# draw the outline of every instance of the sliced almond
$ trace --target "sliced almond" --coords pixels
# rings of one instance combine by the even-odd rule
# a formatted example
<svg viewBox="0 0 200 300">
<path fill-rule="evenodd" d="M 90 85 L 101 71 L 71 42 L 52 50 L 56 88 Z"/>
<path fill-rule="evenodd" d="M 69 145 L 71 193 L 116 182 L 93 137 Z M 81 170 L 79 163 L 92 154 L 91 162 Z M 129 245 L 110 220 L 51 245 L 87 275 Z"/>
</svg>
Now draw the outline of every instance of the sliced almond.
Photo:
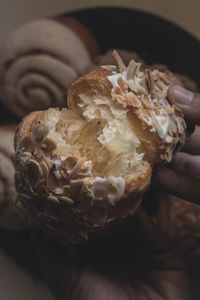
<svg viewBox="0 0 200 300">
<path fill-rule="evenodd" d="M 121 95 L 122 95 L 122 91 L 120 87 L 116 86 L 114 86 L 112 90 L 112 94 Z"/>
<path fill-rule="evenodd" d="M 155 82 L 156 87 L 161 91 L 165 90 L 166 89 L 166 85 L 160 80 L 159 80 Z"/>
<path fill-rule="evenodd" d="M 178 130 L 181 135 L 184 133 L 186 126 L 185 121 L 184 124 L 180 118 L 178 118 L 177 123 Z"/>
<path fill-rule="evenodd" d="M 159 74 L 159 78 L 165 85 L 169 85 L 169 80 L 165 73 L 161 73 Z"/>
<path fill-rule="evenodd" d="M 150 94 L 153 99 L 155 95 L 154 86 L 154 79 L 152 74 L 150 70 L 148 68 L 146 77 L 147 79 L 147 83 L 149 91 Z"/>
<path fill-rule="evenodd" d="M 137 63 L 136 74 L 140 71 L 141 63 Z"/>
<path fill-rule="evenodd" d="M 166 143 L 172 143 L 173 141 L 173 137 L 172 137 L 168 135 L 167 136 L 165 139 Z"/>
<path fill-rule="evenodd" d="M 172 114 L 176 113 L 175 112 L 174 108 L 169 106 L 170 107 L 165 107 L 164 110 L 168 115 Z"/>
<path fill-rule="evenodd" d="M 184 116 L 181 110 L 179 109 L 181 108 L 176 107 L 178 106 L 172 105 L 175 111 L 179 116 L 184 117 Z"/>
<path fill-rule="evenodd" d="M 127 79 L 133 79 L 135 75 L 137 68 L 137 63 L 132 59 L 129 63 L 129 64 L 127 68 Z"/>
<path fill-rule="evenodd" d="M 146 94 L 150 93 L 149 92 L 149 88 L 148 81 L 146 76 L 143 76 L 142 80 L 141 78 L 141 83 L 140 83 L 142 87 L 146 90 Z"/>
<path fill-rule="evenodd" d="M 150 111 L 151 119 L 152 117 L 152 122 L 154 126 L 154 128 L 155 128 L 157 132 L 162 132 L 162 128 L 154 115 L 153 111 Z"/>
<path fill-rule="evenodd" d="M 45 161 L 41 161 L 40 164 L 40 165 L 42 172 L 42 176 L 45 178 L 47 178 L 49 171 L 48 165 L 47 165 Z"/>
<path fill-rule="evenodd" d="M 131 79 L 128 80 L 129 87 L 132 91 L 140 95 L 147 95 L 148 93 L 146 89 L 140 84 Z"/>
<path fill-rule="evenodd" d="M 119 104 L 122 105 L 123 108 L 126 108 L 128 103 L 127 104 L 127 99 L 123 96 L 115 94 L 113 94 L 112 97 L 113 100 Z"/>
<path fill-rule="evenodd" d="M 140 99 L 145 108 L 149 109 L 153 109 L 154 108 L 150 101 L 149 100 L 147 96 L 142 96 L 144 97 L 140 97 L 142 98 Z"/>
<path fill-rule="evenodd" d="M 102 65 L 101 68 L 103 69 L 111 72 L 116 71 L 117 67 L 114 65 Z"/>
<path fill-rule="evenodd" d="M 142 116 L 147 118 L 151 116 L 149 111 L 143 108 L 142 109 L 141 107 L 140 112 L 142 115 Z"/>
<path fill-rule="evenodd" d="M 124 80 L 123 80 L 121 76 L 117 81 L 118 84 L 122 90 L 123 91 L 127 91 L 128 87 L 129 87 L 128 83 Z"/>
<path fill-rule="evenodd" d="M 35 129 L 34 127 L 33 134 L 33 139 L 35 142 L 36 143 L 40 143 L 48 134 L 49 130 L 49 126 L 45 123 L 43 123 L 39 124 Z"/>
<path fill-rule="evenodd" d="M 137 107 L 137 108 L 142 106 L 141 101 L 137 98 L 135 94 L 131 92 L 130 92 L 126 94 L 126 99 L 128 104 L 133 107 Z"/>
<path fill-rule="evenodd" d="M 115 49 L 112 53 L 112 54 L 116 61 L 119 69 L 121 73 L 122 72 L 126 69 L 126 67 L 124 63 L 116 50 Z"/>
<path fill-rule="evenodd" d="M 56 143 L 51 139 L 50 138 L 46 138 L 41 145 L 41 147 L 45 152 L 49 153 L 56 149 L 57 147 Z"/>
<path fill-rule="evenodd" d="M 68 157 L 62 162 L 62 166 L 64 169 L 71 170 L 75 167 L 78 162 L 78 158 L 74 156 L 70 156 Z"/>
<path fill-rule="evenodd" d="M 70 198 L 65 196 L 61 196 L 60 198 L 59 196 L 59 200 L 67 204 L 71 204 L 70 205 L 74 203 L 74 201 Z"/>
<path fill-rule="evenodd" d="M 49 197 L 48 195 L 48 200 L 52 202 L 53 203 L 58 204 L 59 202 L 58 198 L 52 195 L 50 195 Z"/>
<path fill-rule="evenodd" d="M 129 82 L 129 88 L 133 91 L 137 93 L 137 88 L 135 83 L 134 80 L 130 79 L 129 78 L 128 84 Z"/>
</svg>

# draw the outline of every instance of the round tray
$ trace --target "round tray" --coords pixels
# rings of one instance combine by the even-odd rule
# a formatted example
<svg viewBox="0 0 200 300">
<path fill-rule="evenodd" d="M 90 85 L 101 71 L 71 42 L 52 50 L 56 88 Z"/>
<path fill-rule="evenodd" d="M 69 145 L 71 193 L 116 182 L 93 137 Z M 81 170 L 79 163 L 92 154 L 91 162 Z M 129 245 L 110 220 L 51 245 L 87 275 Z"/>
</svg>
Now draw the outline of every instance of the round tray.
<svg viewBox="0 0 200 300">
<path fill-rule="evenodd" d="M 162 18 L 152 14 L 128 8 L 110 7 L 105 7 L 101 8 L 94 8 L 76 11 L 66 14 L 76 18 L 87 27 L 91 30 L 99 43 L 101 52 L 104 52 L 111 48 L 119 48 L 138 52 L 148 64 L 157 63 L 162 63 L 167 65 L 171 71 L 178 72 L 187 75 L 197 83 L 200 89 L 200 78 L 199 74 L 200 58 L 200 41 L 191 34 L 178 26 Z"/>
</svg>

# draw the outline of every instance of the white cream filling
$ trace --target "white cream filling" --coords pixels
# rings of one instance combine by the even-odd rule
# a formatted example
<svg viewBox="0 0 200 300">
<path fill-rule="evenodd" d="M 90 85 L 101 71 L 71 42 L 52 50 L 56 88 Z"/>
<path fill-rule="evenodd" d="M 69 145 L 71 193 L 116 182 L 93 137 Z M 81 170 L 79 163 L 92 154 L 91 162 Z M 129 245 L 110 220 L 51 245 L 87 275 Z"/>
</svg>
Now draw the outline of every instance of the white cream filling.
<svg viewBox="0 0 200 300">
<path fill-rule="evenodd" d="M 183 125 L 179 124 L 177 116 L 174 114 L 169 115 L 167 114 L 162 114 L 162 110 L 160 115 L 156 115 L 156 114 L 152 109 L 151 114 L 153 115 L 153 119 L 150 117 L 145 117 L 141 116 L 144 121 L 145 121 L 147 125 L 151 127 L 150 130 L 152 132 L 157 132 L 157 133 L 161 139 L 166 140 L 164 141 L 170 144 L 173 136 L 173 125 L 178 123 L 180 127 L 179 132 L 183 132 L 184 130 Z M 141 85 L 142 78 L 140 78 L 135 75 L 133 79 L 131 79 L 127 80 L 126 76 L 128 72 L 125 71 L 121 73 L 117 73 L 113 72 L 113 75 L 107 77 L 110 82 L 113 86 L 119 86 L 118 83 L 118 79 L 121 78 L 126 82 L 129 84 L 130 89 L 137 93 L 137 92 L 141 93 L 141 91 L 144 95 L 146 94 L 146 90 Z M 160 100 L 160 104 L 163 108 L 170 107 L 166 99 L 162 98 Z M 151 103 L 154 103 L 155 99 L 154 98 L 153 100 L 149 94 L 148 97 Z M 157 89 L 156 85 L 154 89 Z"/>
<path fill-rule="evenodd" d="M 87 95 L 81 93 L 80 98 L 83 103 L 84 110 L 83 114 L 88 120 L 92 120 L 96 118 L 100 115 L 101 120 L 107 120 L 106 124 L 102 130 L 101 134 L 96 138 L 103 146 L 116 155 L 129 152 L 130 153 L 134 151 L 134 153 L 139 145 L 139 141 L 132 131 L 132 130 L 126 116 L 128 109 L 124 109 L 122 110 L 120 106 L 114 103 L 111 103 L 109 99 L 105 98 L 95 98 L 91 100 Z"/>
<path fill-rule="evenodd" d="M 118 81 L 119 78 L 121 78 L 125 81 L 127 82 L 126 76 L 127 72 L 118 73 L 114 73 L 113 71 L 113 75 L 107 76 L 107 77 L 109 81 L 112 85 L 113 87 L 115 86 L 119 86 Z"/>
<path fill-rule="evenodd" d="M 122 153 L 132 153 L 136 151 L 136 149 L 139 145 L 139 141 L 137 138 L 130 129 L 127 123 L 128 122 L 123 122 L 115 119 L 113 120 L 108 122 L 104 128 L 103 127 L 102 134 L 96 139 L 103 145 L 111 152 L 116 155 L 118 155 Z"/>
<path fill-rule="evenodd" d="M 96 177 L 92 182 L 92 184 L 91 189 L 93 193 L 96 200 L 99 201 L 107 200 L 112 204 L 113 204 L 120 200 L 124 193 L 125 186 L 125 182 L 123 178 L 122 177 L 118 177 L 110 176 L 108 178 Z"/>
<path fill-rule="evenodd" d="M 153 121 L 153 126 L 156 130 L 158 134 L 160 137 L 161 138 L 165 140 L 166 139 L 168 135 L 172 135 L 172 122 L 168 115 L 155 115 L 157 114 L 153 111 L 150 113 L 152 113 L 157 123 L 155 125 Z"/>
</svg>

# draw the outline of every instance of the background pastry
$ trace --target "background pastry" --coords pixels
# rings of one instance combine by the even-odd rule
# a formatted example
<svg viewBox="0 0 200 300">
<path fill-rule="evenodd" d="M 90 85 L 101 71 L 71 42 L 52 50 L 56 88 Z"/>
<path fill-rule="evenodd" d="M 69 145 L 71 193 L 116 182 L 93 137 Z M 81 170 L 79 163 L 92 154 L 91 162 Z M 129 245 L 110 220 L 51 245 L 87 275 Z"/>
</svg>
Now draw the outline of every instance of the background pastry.
<svg viewBox="0 0 200 300">
<path fill-rule="evenodd" d="M 4 46 L 0 64 L 0 97 L 3 104 L 18 117 L 22 117 L 32 111 L 56 106 L 60 107 L 65 106 L 65 92 L 69 84 L 82 74 L 93 56 L 97 55 L 98 51 L 98 47 L 94 37 L 81 23 L 72 18 L 67 18 L 47 19 L 48 18 L 31 21 L 23 25 L 15 30 L 8 38 Z"/>
<path fill-rule="evenodd" d="M 25 220 L 22 216 L 20 211 L 18 211 L 14 205 L 14 199 L 16 196 L 15 184 L 14 175 L 15 172 L 13 163 L 14 153 L 14 147 L 13 143 L 16 125 L 5 125 L 0 127 L 0 227 L 12 229 L 21 229 L 27 226 L 25 224 Z"/>
</svg>

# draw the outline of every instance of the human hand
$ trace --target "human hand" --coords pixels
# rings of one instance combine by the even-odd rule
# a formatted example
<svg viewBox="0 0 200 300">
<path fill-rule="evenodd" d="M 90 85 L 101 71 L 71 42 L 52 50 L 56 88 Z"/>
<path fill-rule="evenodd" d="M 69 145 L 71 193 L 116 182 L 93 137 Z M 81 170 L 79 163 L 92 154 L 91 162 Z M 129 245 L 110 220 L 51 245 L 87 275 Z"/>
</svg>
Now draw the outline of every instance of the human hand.
<svg viewBox="0 0 200 300">
<path fill-rule="evenodd" d="M 139 209 L 135 216 L 119 231 L 114 235 L 109 236 L 88 243 L 84 245 L 74 246 L 67 249 L 53 241 L 43 239 L 39 234 L 33 235 L 32 244 L 39 259 L 48 280 L 49 286 L 57 299 L 67 300 L 148 300 L 166 300 L 164 299 L 184 300 L 189 299 L 188 285 L 187 278 L 184 266 L 182 262 L 176 255 L 174 243 L 166 235 L 155 228 L 149 218 L 142 209 Z"/>
<path fill-rule="evenodd" d="M 172 161 L 169 165 L 156 169 L 153 179 L 153 185 L 163 191 L 193 202 L 200 203 L 200 134 L 200 112 L 200 94 L 196 94 L 189 91 L 179 86 L 174 85 L 169 89 L 168 96 L 168 100 L 173 104 L 180 108 L 186 118 L 190 121 L 195 125 L 195 130 L 189 139 L 184 147 L 181 152 L 176 153 L 173 157 Z"/>
</svg>

